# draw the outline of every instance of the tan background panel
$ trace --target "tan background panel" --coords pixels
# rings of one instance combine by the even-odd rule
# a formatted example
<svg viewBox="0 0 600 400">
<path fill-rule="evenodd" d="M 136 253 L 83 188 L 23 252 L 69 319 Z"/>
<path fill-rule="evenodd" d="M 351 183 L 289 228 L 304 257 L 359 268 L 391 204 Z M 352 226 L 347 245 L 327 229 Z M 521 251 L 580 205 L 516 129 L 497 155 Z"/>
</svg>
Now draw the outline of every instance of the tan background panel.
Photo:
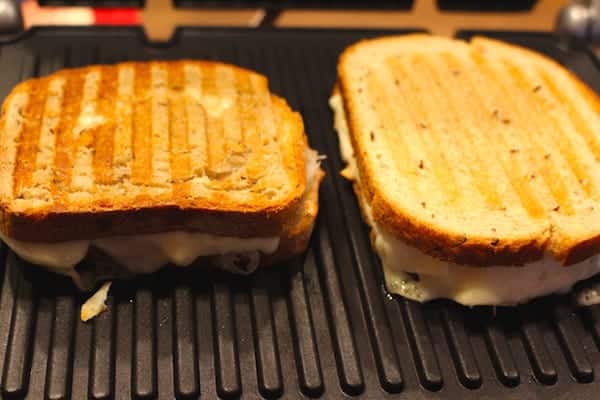
<svg viewBox="0 0 600 400">
<path fill-rule="evenodd" d="M 150 40 L 164 41 L 169 39 L 177 26 L 225 26 L 256 27 L 261 21 L 264 15 L 264 11 L 260 9 L 232 10 L 206 9 L 196 9 L 174 8 L 172 0 L 146 0 L 146 6 L 142 11 L 142 19 L 145 31 Z"/>
<path fill-rule="evenodd" d="M 415 0 L 412 10 L 398 11 L 324 10 L 293 10 L 283 11 L 273 23 L 278 27 L 321 27 L 344 28 L 404 28 L 411 27 L 427 29 L 436 34 L 451 35 L 458 29 L 495 29 L 549 31 L 553 30 L 555 19 L 561 7 L 569 2 L 565 0 L 539 0 L 530 12 L 451 12 L 438 10 L 435 0 Z M 245 26 L 256 27 L 264 16 L 264 10 L 237 10 L 173 9 L 171 0 L 146 0 L 146 9 L 142 13 L 143 23 L 150 38 L 157 40 L 165 40 L 169 38 L 175 26 L 191 25 L 198 26 Z"/>
<path fill-rule="evenodd" d="M 434 33 L 449 36 L 459 29 L 492 29 L 548 31 L 553 30 L 555 19 L 561 7 L 569 2 L 565 0 L 539 0 L 531 11 L 525 12 L 452 12 L 438 10 L 435 0 L 415 0 L 412 10 L 402 11 L 332 11 L 310 10 L 292 10 L 283 12 L 276 21 L 276 25 L 282 27 L 354 27 L 387 28 L 413 27 L 424 28 Z"/>
</svg>

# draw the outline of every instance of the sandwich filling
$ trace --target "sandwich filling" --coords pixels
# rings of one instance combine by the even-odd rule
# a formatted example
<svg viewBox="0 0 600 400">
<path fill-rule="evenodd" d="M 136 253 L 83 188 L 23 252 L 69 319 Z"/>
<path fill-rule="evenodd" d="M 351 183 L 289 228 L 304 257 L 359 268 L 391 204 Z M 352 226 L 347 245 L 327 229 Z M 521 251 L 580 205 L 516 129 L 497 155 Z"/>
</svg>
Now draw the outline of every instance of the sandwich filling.
<svg viewBox="0 0 600 400">
<path fill-rule="evenodd" d="M 76 267 L 88 254 L 91 247 L 98 248 L 132 274 L 151 273 L 169 263 L 183 267 L 189 266 L 199 257 L 220 255 L 220 267 L 235 273 L 251 273 L 259 266 L 260 254 L 272 254 L 278 249 L 281 237 L 253 237 L 245 238 L 220 236 L 196 232 L 172 231 L 160 233 L 107 237 L 90 240 L 67 241 L 54 243 L 21 241 L 10 238 L 0 232 L 0 237 L 15 253 L 28 262 L 45 267 L 54 272 L 70 276 L 80 288 L 87 288 L 94 284 L 97 276 L 83 280 Z M 319 169 L 319 158 L 317 152 L 307 147 L 306 152 L 306 184 L 305 195 L 312 186 Z M 248 265 L 242 269 L 237 268 L 238 258 L 243 256 Z"/>
<path fill-rule="evenodd" d="M 363 214 L 372 230 L 374 247 L 381 260 L 387 289 L 391 292 L 421 302 L 441 298 L 447 298 L 467 306 L 482 305 L 512 305 L 525 302 L 533 298 L 553 293 L 569 291 L 575 283 L 600 273 L 600 256 L 595 256 L 576 264 L 565 267 L 549 255 L 538 261 L 519 266 L 498 266 L 480 267 L 458 264 L 437 259 L 405 243 L 372 218 L 369 202 L 362 198 Z M 329 101 L 335 115 L 335 128 L 338 134 L 341 154 L 347 166 L 342 175 L 360 184 L 360 176 L 353 150 L 341 96 L 336 93 Z M 356 196 L 362 196 L 359 190 Z"/>
</svg>

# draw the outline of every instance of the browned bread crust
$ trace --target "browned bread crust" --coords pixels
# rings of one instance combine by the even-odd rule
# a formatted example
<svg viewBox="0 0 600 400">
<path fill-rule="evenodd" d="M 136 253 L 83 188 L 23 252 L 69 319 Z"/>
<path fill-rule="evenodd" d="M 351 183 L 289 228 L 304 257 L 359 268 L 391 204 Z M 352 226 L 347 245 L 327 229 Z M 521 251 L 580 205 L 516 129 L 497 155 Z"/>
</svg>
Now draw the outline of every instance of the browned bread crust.
<svg viewBox="0 0 600 400">
<path fill-rule="evenodd" d="M 273 266 L 305 251 L 309 241 L 315 222 L 319 206 L 318 199 L 320 182 L 325 174 L 319 169 L 315 178 L 304 195 L 300 207 L 294 217 L 287 222 L 281 235 L 279 245 L 273 254 L 260 254 L 259 267 Z M 77 270 L 79 275 L 77 282 L 83 290 L 90 290 L 96 286 L 98 280 L 114 279 L 118 278 L 125 279 L 135 276 L 109 255 L 100 249 L 92 246 L 89 250 L 85 260 L 82 264 L 85 268 Z M 219 269 L 228 269 L 223 264 L 222 256 L 204 256 L 197 259 L 190 267 L 202 267 L 207 265 Z M 239 272 L 245 270 L 242 264 Z"/>
<path fill-rule="evenodd" d="M 470 43 L 421 35 L 407 35 L 362 41 L 344 50 L 338 65 L 338 81 L 360 178 L 360 190 L 376 222 L 407 243 L 437 258 L 470 265 L 519 265 L 537 260 L 549 253 L 567 266 L 600 252 L 600 140 L 597 129 L 600 118 L 600 97 L 555 61 L 529 50 L 485 38 L 476 38 Z M 447 129 L 469 138 L 470 144 L 459 146 L 457 140 L 447 134 Z M 397 103 L 389 96 L 403 96 L 407 102 Z M 394 158 L 380 148 L 386 146 L 392 149 Z M 434 196 L 440 193 L 447 198 L 445 203 Z M 421 146 L 421 153 L 408 150 Z M 395 186 L 394 180 L 408 184 Z M 394 116 L 391 110 L 399 111 L 399 117 Z M 397 147 L 404 142 L 407 148 Z"/>
<path fill-rule="evenodd" d="M 0 228 L 6 236 L 25 241 L 59 241 L 181 230 L 200 231 L 229 236 L 272 236 L 280 233 L 289 215 L 296 212 L 305 189 L 305 151 L 307 144 L 301 116 L 290 109 L 284 100 L 270 94 L 266 77 L 235 66 L 215 62 L 183 60 L 172 62 L 128 63 L 62 70 L 43 78 L 28 80 L 18 85 L 4 101 L 0 123 Z"/>
<path fill-rule="evenodd" d="M 280 238 L 280 243 L 278 248 L 274 253 L 261 256 L 261 266 L 275 264 L 305 251 L 308 245 L 318 212 L 319 206 L 319 191 L 320 183 L 324 176 L 324 172 L 319 169 L 315 178 L 302 201 L 302 206 L 297 212 L 296 217 L 287 224 Z"/>
</svg>

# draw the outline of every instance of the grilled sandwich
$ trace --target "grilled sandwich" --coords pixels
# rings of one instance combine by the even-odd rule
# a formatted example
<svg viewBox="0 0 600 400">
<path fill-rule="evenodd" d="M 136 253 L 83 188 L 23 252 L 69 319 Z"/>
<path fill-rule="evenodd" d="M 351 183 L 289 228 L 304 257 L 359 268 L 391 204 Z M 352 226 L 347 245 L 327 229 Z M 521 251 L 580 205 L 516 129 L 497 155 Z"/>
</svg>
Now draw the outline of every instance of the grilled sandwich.
<svg viewBox="0 0 600 400">
<path fill-rule="evenodd" d="M 271 264 L 304 251 L 318 210 L 318 187 L 322 176 L 316 152 L 309 148 L 300 114 L 291 110 L 284 100 L 269 92 L 267 78 L 257 73 L 223 63 L 185 60 L 170 62 L 132 62 L 62 70 L 45 77 L 24 81 L 14 88 L 4 102 L 0 122 L 0 236 L 21 258 L 70 276 L 83 288 L 101 276 L 151 272 L 168 263 L 184 267 L 200 259 L 227 269 L 248 273 L 260 265 Z"/>
<path fill-rule="evenodd" d="M 424 35 L 409 35 L 362 41 L 345 50 L 339 60 L 337 85 L 331 100 L 342 155 L 348 166 L 342 174 L 352 180 L 364 218 L 370 226 L 373 245 L 382 262 L 388 290 L 418 301 L 447 297 L 465 305 L 512 305 L 546 294 L 569 290 L 573 284 L 600 272 L 600 97 L 558 63 L 533 51 L 478 36 L 469 42 Z"/>
</svg>

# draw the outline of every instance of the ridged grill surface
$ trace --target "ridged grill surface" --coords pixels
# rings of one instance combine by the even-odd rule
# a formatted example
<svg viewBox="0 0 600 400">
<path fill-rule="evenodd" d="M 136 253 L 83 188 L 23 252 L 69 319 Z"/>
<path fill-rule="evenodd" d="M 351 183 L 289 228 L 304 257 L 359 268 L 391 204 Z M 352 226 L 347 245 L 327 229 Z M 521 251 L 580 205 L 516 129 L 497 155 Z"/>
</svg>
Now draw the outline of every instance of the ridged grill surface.
<svg viewBox="0 0 600 400">
<path fill-rule="evenodd" d="M 600 306 L 574 310 L 568 296 L 545 298 L 519 308 L 505 309 L 478 308 L 469 309 L 441 301 L 423 305 L 386 296 L 377 259 L 372 253 L 351 186 L 337 174 L 342 167 L 327 101 L 334 80 L 337 55 L 344 46 L 374 32 L 326 32 L 219 30 L 180 30 L 172 45 L 157 47 L 144 46 L 140 32 L 134 29 L 37 29 L 24 38 L 0 48 L 0 95 L 4 97 L 20 79 L 44 75 L 62 67 L 140 59 L 208 58 L 232 62 L 255 69 L 269 76 L 273 90 L 287 98 L 293 108 L 302 111 L 311 144 L 328 157 L 322 164 L 328 175 L 321 188 L 321 211 L 308 252 L 288 263 L 245 278 L 182 269 L 165 271 L 130 282 L 114 283 L 108 303 L 108 311 L 88 323 L 78 322 L 78 310 L 83 299 L 66 280 L 25 264 L 4 248 L 1 255 L 4 262 L 0 293 L 0 386 L 4 398 L 56 399 L 237 398 L 345 398 L 352 395 L 367 399 L 394 398 L 416 399 L 443 398 L 480 399 L 597 398 L 600 363 Z M 503 36 L 545 52 L 571 68 L 598 91 L 600 76 L 596 62 L 585 52 L 560 50 L 551 37 L 540 35 Z"/>
</svg>

